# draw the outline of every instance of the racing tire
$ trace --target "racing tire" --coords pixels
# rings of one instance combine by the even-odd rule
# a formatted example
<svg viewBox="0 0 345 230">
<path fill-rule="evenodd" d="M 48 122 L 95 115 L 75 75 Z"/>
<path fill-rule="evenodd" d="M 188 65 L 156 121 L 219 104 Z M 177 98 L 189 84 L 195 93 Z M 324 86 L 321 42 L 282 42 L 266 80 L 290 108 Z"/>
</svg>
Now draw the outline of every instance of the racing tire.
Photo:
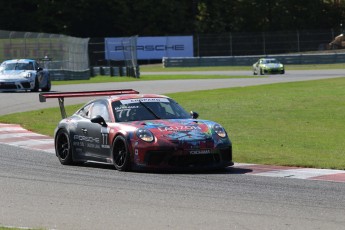
<svg viewBox="0 0 345 230">
<path fill-rule="evenodd" d="M 49 92 L 51 89 L 51 81 L 49 78 L 47 84 L 44 88 L 43 86 L 42 91 L 44 92 Z"/>
<path fill-rule="evenodd" d="M 285 74 L 285 70 L 283 70 L 282 69 L 281 74 Z"/>
<path fill-rule="evenodd" d="M 63 129 L 59 131 L 58 132 L 55 139 L 55 148 L 56 154 L 61 164 L 66 165 L 73 165 L 74 163 L 73 158 L 72 147 L 69 136 L 68 132 L 64 129 Z"/>
<path fill-rule="evenodd" d="M 31 89 L 31 92 L 38 92 L 39 90 L 39 81 L 37 75 L 35 78 L 35 82 L 34 87 L 35 88 Z"/>
<path fill-rule="evenodd" d="M 264 74 L 262 68 L 260 68 L 260 75 L 263 75 Z"/>
<path fill-rule="evenodd" d="M 117 136 L 114 141 L 113 148 L 113 163 L 115 167 L 118 171 L 130 171 L 131 167 L 130 153 L 129 153 L 125 138 L 122 136 Z"/>
</svg>

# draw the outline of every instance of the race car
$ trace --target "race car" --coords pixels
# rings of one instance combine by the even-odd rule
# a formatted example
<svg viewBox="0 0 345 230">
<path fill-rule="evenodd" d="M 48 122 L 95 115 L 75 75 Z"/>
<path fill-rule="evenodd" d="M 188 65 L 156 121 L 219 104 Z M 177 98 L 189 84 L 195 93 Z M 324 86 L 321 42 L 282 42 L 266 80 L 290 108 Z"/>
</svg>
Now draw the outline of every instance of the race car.
<svg viewBox="0 0 345 230">
<path fill-rule="evenodd" d="M 278 61 L 277 59 L 273 58 L 260 58 L 257 62 L 253 64 L 253 74 L 256 75 L 261 74 L 259 75 L 268 74 L 283 74 L 285 73 L 285 69 L 283 64 Z"/>
<path fill-rule="evenodd" d="M 0 91 L 15 91 L 19 90 L 36 92 L 40 89 L 43 91 L 50 91 L 51 87 L 51 83 L 50 76 L 48 71 L 41 68 L 37 61 L 30 59 L 15 59 L 3 61 L 0 67 Z"/>
<path fill-rule="evenodd" d="M 132 89 L 122 90 L 92 91 L 81 92 L 40 93 L 40 101 L 44 102 L 49 98 L 58 98 L 63 119 L 59 122 L 54 135 L 56 155 L 62 165 L 68 165 L 91 161 L 112 164 L 118 171 L 145 170 L 206 170 L 221 169 L 233 165 L 232 156 L 232 144 L 226 131 L 221 125 L 213 121 L 198 119 L 198 114 L 194 112 L 188 113 L 176 102 L 167 96 L 154 94 L 142 94 Z M 88 96 L 102 96 L 88 102 L 68 118 L 64 108 L 64 98 L 73 97 L 85 97 Z"/>
</svg>

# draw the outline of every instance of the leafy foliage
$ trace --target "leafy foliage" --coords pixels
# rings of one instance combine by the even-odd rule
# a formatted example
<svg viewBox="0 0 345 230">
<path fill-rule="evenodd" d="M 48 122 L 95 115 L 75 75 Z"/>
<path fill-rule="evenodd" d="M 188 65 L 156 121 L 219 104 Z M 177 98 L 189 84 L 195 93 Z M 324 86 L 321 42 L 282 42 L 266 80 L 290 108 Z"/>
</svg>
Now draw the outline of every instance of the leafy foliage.
<svg viewBox="0 0 345 230">
<path fill-rule="evenodd" d="M 61 0 L 12 0 L 0 2 L 0 30 L 54 33 L 80 37 L 97 37 L 137 35 L 144 36 L 169 35 L 177 35 L 201 33 L 247 32 L 276 31 L 315 29 L 335 29 L 338 33 L 345 15 L 345 0 L 303 0 L 219 0 L 191 0 L 187 1 L 181 0 L 172 1 L 166 0 L 130 0 L 75 0 L 66 2 Z"/>
</svg>

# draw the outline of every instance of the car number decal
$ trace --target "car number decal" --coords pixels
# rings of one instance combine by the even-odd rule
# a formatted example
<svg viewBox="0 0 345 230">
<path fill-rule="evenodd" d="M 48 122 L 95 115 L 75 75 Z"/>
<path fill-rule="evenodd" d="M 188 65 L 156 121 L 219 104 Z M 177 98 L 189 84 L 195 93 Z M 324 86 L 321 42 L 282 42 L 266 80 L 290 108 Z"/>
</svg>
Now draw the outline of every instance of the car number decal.
<svg viewBox="0 0 345 230">
<path fill-rule="evenodd" d="M 116 107 L 114 108 L 116 113 L 118 114 L 118 118 L 122 119 L 120 118 L 124 117 L 129 117 L 130 113 L 130 112 L 132 109 L 136 109 L 140 107 L 138 106 L 129 106 L 123 105 L 125 106 Z"/>
<path fill-rule="evenodd" d="M 101 130 L 102 137 L 102 141 L 101 148 L 110 148 L 110 146 L 108 142 L 109 138 L 109 136 L 110 128 L 108 127 L 102 127 Z"/>
</svg>

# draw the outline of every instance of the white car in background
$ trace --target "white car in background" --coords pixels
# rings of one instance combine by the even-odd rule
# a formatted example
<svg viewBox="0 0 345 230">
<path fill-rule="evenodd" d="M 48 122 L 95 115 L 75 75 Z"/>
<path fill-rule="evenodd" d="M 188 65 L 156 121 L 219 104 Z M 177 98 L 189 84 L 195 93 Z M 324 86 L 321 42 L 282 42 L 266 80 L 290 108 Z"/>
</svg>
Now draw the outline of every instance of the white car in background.
<svg viewBox="0 0 345 230">
<path fill-rule="evenodd" d="M 285 69 L 284 65 L 274 58 L 260 58 L 257 62 L 253 64 L 253 74 L 256 75 L 261 74 L 259 75 L 268 74 L 283 74 L 285 73 Z"/>
<path fill-rule="evenodd" d="M 44 70 L 40 66 L 37 61 L 30 59 L 14 59 L 10 60 L 7 60 L 1 63 L 0 68 L 0 91 L 16 91 L 20 90 L 36 92 L 40 90 L 40 89 L 45 92 L 50 91 L 51 87 L 51 83 L 50 76 L 48 70 Z"/>
</svg>

